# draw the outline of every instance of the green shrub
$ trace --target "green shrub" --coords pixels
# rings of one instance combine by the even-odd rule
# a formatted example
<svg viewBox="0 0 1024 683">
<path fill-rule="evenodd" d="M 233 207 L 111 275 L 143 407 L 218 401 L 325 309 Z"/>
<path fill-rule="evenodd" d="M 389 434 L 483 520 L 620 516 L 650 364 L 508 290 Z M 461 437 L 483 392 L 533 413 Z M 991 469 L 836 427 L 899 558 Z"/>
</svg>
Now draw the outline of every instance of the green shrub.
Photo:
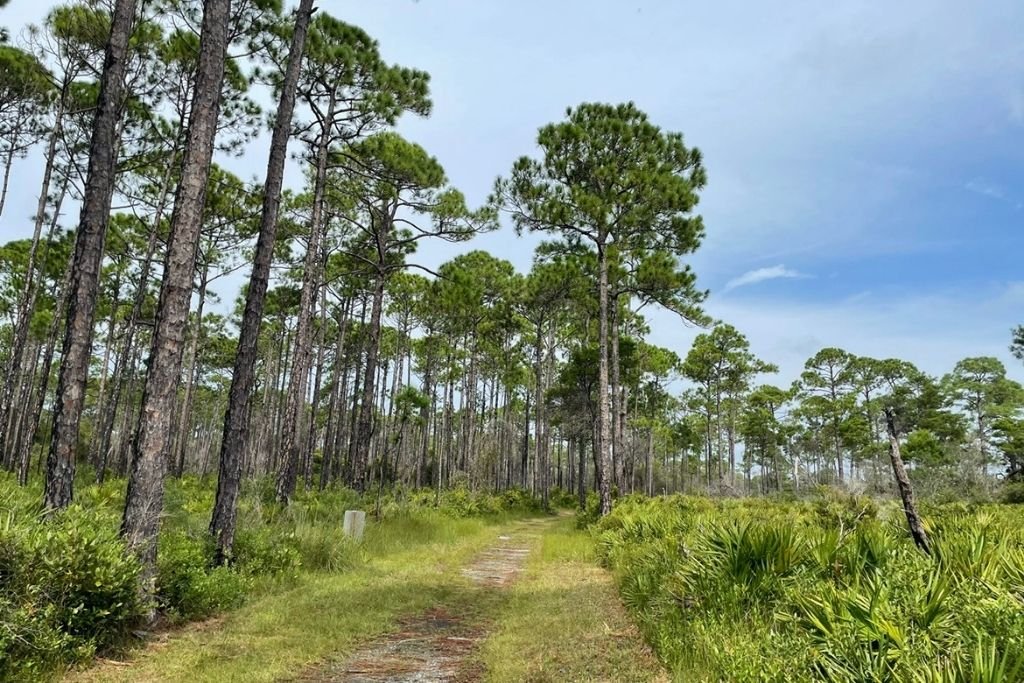
<svg viewBox="0 0 1024 683">
<path fill-rule="evenodd" d="M 600 510 L 600 500 L 597 494 L 593 492 L 588 492 L 586 500 L 586 506 L 582 509 L 578 509 L 575 518 L 577 528 L 582 529 L 588 528 L 596 523 L 601 519 Z"/>
<path fill-rule="evenodd" d="M 22 517 L 17 524 L 13 515 L 8 513 L 0 530 L 0 680 L 36 680 L 43 671 L 80 660 L 122 638 L 143 612 L 137 593 L 138 564 L 125 550 L 108 515 L 74 506 L 56 515 L 45 523 L 34 517 Z"/>
<path fill-rule="evenodd" d="M 569 490 L 563 489 L 559 487 L 553 487 L 549 494 L 549 499 L 551 507 L 558 509 L 577 509 L 579 506 L 579 499 L 577 493 Z"/>
<path fill-rule="evenodd" d="M 234 547 L 234 563 L 239 571 L 249 575 L 270 575 L 293 574 L 301 565 L 301 556 L 296 547 L 294 534 L 290 533 L 283 536 L 269 528 L 240 529 L 236 536 Z"/>
<path fill-rule="evenodd" d="M 180 533 L 165 533 L 161 535 L 158 556 L 157 595 L 159 607 L 167 615 L 176 620 L 198 619 L 238 605 L 244 598 L 248 585 L 246 577 L 228 567 L 211 567 L 212 554 L 209 542 Z"/>
<path fill-rule="evenodd" d="M 1005 504 L 1017 505 L 1024 504 L 1024 482 L 1011 482 L 1003 485 L 1000 491 L 1000 501 Z"/>
</svg>

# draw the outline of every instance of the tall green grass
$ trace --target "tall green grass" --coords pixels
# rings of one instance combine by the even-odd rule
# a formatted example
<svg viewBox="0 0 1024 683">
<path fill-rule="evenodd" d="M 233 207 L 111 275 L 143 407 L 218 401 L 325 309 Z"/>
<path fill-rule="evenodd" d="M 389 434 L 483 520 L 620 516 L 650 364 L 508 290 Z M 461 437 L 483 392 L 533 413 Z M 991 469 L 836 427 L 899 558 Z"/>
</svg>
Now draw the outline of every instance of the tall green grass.
<svg viewBox="0 0 1024 683">
<path fill-rule="evenodd" d="M 654 499 L 626 498 L 596 526 L 598 554 L 615 572 L 623 598 L 662 660 L 683 679 L 742 681 L 1024 681 L 1024 525 L 1016 508 L 994 505 L 933 507 L 926 515 L 936 550 L 931 558 L 918 551 L 905 532 L 901 510 L 891 506 L 880 508 L 868 499 L 830 495 L 808 502 L 775 502 L 764 500 L 715 501 L 678 496 Z"/>
</svg>

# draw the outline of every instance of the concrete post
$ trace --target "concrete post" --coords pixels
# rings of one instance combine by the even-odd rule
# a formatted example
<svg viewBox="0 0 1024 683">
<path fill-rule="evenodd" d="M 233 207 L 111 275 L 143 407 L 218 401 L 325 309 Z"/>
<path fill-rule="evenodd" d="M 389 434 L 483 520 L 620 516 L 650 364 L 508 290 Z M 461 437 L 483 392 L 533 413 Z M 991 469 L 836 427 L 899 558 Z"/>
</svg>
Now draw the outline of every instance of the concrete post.
<svg viewBox="0 0 1024 683">
<path fill-rule="evenodd" d="M 346 510 L 344 517 L 343 531 L 346 536 L 358 541 L 361 540 L 364 532 L 366 513 L 360 510 Z"/>
</svg>

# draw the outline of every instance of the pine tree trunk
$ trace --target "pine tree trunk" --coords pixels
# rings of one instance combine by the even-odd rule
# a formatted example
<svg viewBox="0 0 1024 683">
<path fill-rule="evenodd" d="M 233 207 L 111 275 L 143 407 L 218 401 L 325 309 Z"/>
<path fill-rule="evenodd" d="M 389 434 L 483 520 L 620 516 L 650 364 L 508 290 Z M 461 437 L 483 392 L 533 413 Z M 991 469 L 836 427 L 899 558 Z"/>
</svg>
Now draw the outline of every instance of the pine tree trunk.
<svg viewBox="0 0 1024 683">
<path fill-rule="evenodd" d="M 87 382 L 93 323 L 105 237 L 114 187 L 118 145 L 117 135 L 125 94 L 124 82 L 128 57 L 128 45 L 135 17 L 136 0 L 116 0 L 111 20 L 111 32 L 106 48 L 97 106 L 93 122 L 88 167 L 71 275 L 69 303 L 67 307 L 65 331 L 55 404 L 51 444 L 47 459 L 44 506 L 51 510 L 67 507 L 72 500 L 76 450 Z"/>
<path fill-rule="evenodd" d="M 111 364 L 111 352 L 114 347 L 117 329 L 117 323 L 118 303 L 121 298 L 121 272 L 119 271 L 115 274 L 114 283 L 114 299 L 111 303 L 111 315 L 106 324 L 106 341 L 103 345 L 103 359 L 100 366 L 99 381 L 99 390 L 96 397 L 96 404 L 98 408 L 98 414 L 101 419 L 112 398 L 108 394 L 110 381 L 117 382 L 117 375 L 109 372 Z M 100 452 L 99 447 L 100 439 L 93 438 L 89 459 L 98 473 L 99 470 Z M 95 424 L 96 429 L 100 428 L 101 420 L 97 420 Z"/>
<path fill-rule="evenodd" d="M 313 0 L 300 0 L 296 13 L 286 69 L 284 74 L 271 142 L 267 173 L 264 186 L 260 226 L 246 298 L 220 448 L 217 493 L 209 530 L 216 543 L 216 561 L 222 563 L 228 560 L 233 548 L 244 451 L 247 434 L 252 388 L 254 384 L 258 342 L 276 237 L 285 163 L 298 82 L 306 38 L 313 8 Z"/>
<path fill-rule="evenodd" d="M 534 420 L 535 442 L 535 465 L 538 469 L 543 467 L 543 427 L 544 423 L 543 400 L 543 330 L 542 323 L 538 321 L 535 328 L 534 371 Z"/>
<path fill-rule="evenodd" d="M 24 431 L 20 449 L 18 477 L 20 485 L 27 485 L 31 460 L 31 454 L 36 433 L 38 429 L 50 383 L 53 359 L 58 336 L 60 332 L 61 316 L 54 314 L 51 320 L 41 366 L 42 380 L 35 397 L 35 401 L 29 413 L 29 421 Z M 69 262 L 59 289 L 55 311 L 63 310 L 67 303 L 70 285 L 71 263 Z"/>
<path fill-rule="evenodd" d="M 421 413 L 422 427 L 424 437 L 420 446 L 420 450 L 416 476 L 416 487 L 421 488 L 425 482 L 425 472 L 429 455 L 430 445 L 430 430 L 436 407 L 436 391 L 433 383 L 431 359 L 429 358 L 425 362 L 426 369 L 424 375 L 424 390 L 429 400 L 429 407 L 425 407 Z"/>
<path fill-rule="evenodd" d="M 580 438 L 578 442 L 577 467 L 578 467 L 577 482 L 577 490 L 579 506 L 581 510 L 586 510 L 586 488 L 585 483 L 586 471 L 585 438 Z"/>
<path fill-rule="evenodd" d="M 653 468 L 654 458 L 654 429 L 652 427 L 648 429 L 648 439 L 645 470 L 646 478 L 646 484 L 645 488 L 647 496 L 654 496 L 654 490 Z"/>
<path fill-rule="evenodd" d="M 173 442 L 175 450 L 173 461 L 175 465 L 174 475 L 180 478 L 184 473 L 186 461 L 186 452 L 188 444 L 191 425 L 195 386 L 198 381 L 198 351 L 202 330 L 204 312 L 209 276 L 209 265 L 204 263 L 200 276 L 195 328 L 192 333 L 187 354 L 184 394 L 175 438 Z"/>
<path fill-rule="evenodd" d="M 340 426 L 340 396 L 341 376 L 344 372 L 343 365 L 343 355 L 345 322 L 343 319 L 339 324 L 339 333 L 336 342 L 333 367 L 331 375 L 331 387 L 326 428 L 324 442 L 319 485 L 321 491 L 325 489 L 329 481 L 333 461 L 336 451 L 336 434 Z"/>
<path fill-rule="evenodd" d="M 282 460 L 277 479 L 276 498 L 281 504 L 287 504 L 295 489 L 302 444 L 299 432 L 300 415 L 305 409 L 307 399 L 309 372 L 312 359 L 312 327 L 316 297 L 320 282 L 320 269 L 322 258 L 320 245 L 324 228 L 323 212 L 329 148 L 332 129 L 330 123 L 334 118 L 335 104 L 333 98 L 329 104 L 325 123 L 318 142 L 316 157 L 317 161 L 310 231 L 306 251 L 294 350 L 289 380 L 286 408 L 283 421 L 281 450 Z"/>
<path fill-rule="evenodd" d="M 129 452 L 131 448 L 134 434 L 133 425 L 137 424 L 136 414 L 141 408 L 137 399 L 140 393 L 139 388 L 140 381 L 144 382 L 145 378 L 143 373 L 139 372 L 141 349 L 137 346 L 133 351 L 127 366 L 131 373 L 127 385 L 127 397 L 124 403 L 117 447 L 116 469 L 118 476 L 126 476 L 128 471 Z"/>
<path fill-rule="evenodd" d="M 143 568 L 140 580 L 143 595 L 150 596 L 155 591 L 157 541 L 162 513 L 164 485 L 172 417 L 181 370 L 184 336 L 192 292 L 198 239 L 202 223 L 210 167 L 216 134 L 226 56 L 231 5 L 230 0 L 205 0 L 197 75 L 180 181 L 172 214 L 165 266 L 137 432 L 133 447 L 121 533 L 127 545 L 141 560 Z"/>
<path fill-rule="evenodd" d="M 346 442 L 349 432 L 348 428 L 349 410 L 348 406 L 349 394 L 349 370 L 348 359 L 346 354 L 342 372 L 338 403 L 332 463 L 328 477 L 328 484 L 335 482 L 342 476 L 344 462 L 342 456 L 343 452 L 347 455 Z"/>
<path fill-rule="evenodd" d="M 107 334 L 101 366 L 100 382 L 96 404 L 99 408 L 98 414 L 102 415 L 109 400 L 108 394 L 108 378 L 112 378 L 109 367 L 111 352 L 115 339 L 116 326 L 121 287 L 120 272 L 117 272 L 114 277 L 113 290 L 113 297 L 108 323 Z M 98 441 L 94 434 L 93 444 L 90 454 L 90 459 L 97 470 L 99 466 L 99 456 Z M 96 424 L 97 429 L 100 424 Z"/>
<path fill-rule="evenodd" d="M 0 184 L 0 216 L 2 216 L 6 203 L 8 192 L 10 175 L 16 151 L 16 144 L 12 141 L 4 160 L 4 169 L 2 181 Z M 20 126 L 15 123 L 15 128 L 11 133 L 13 139 L 16 139 L 20 134 Z"/>
<path fill-rule="evenodd" d="M 272 426 L 272 433 L 268 441 L 271 449 L 266 458 L 268 466 L 267 473 L 278 470 L 281 447 L 283 417 L 288 398 L 286 390 L 287 370 L 291 363 L 293 335 L 288 331 L 286 319 L 282 319 L 282 341 L 279 347 L 279 354 L 275 370 L 276 374 L 274 382 L 275 390 Z"/>
<path fill-rule="evenodd" d="M 115 358 L 113 373 L 113 394 L 101 413 L 98 447 L 99 451 L 99 464 L 96 474 L 96 483 L 102 483 L 104 479 L 111 445 L 111 434 L 121 398 L 128 380 L 127 369 L 134 366 L 129 364 L 135 353 L 135 339 L 146 296 L 150 273 L 158 244 L 159 227 L 164 215 L 170 184 L 172 170 L 177 164 L 178 152 L 176 148 L 164 170 L 159 193 L 160 199 L 147 238 L 146 250 L 140 270 L 139 277 L 131 312 L 125 328 L 125 338 Z"/>
<path fill-rule="evenodd" d="M 357 441 L 356 437 L 360 412 L 360 404 L 363 394 L 360 383 L 364 372 L 364 360 L 363 351 L 361 347 L 357 353 L 353 370 L 353 386 L 348 418 L 347 433 L 347 452 L 346 472 L 347 483 L 351 486 L 354 481 L 354 473 L 355 451 L 357 447 Z M 365 346 L 365 319 L 367 312 L 367 307 L 364 301 L 361 308 L 359 329 L 360 333 L 360 346 Z"/>
<path fill-rule="evenodd" d="M 324 340 L 326 324 L 326 288 L 321 288 L 321 306 L 320 323 L 317 338 L 317 357 L 315 365 L 314 380 L 305 446 L 303 450 L 303 472 L 304 488 L 308 490 L 312 487 L 313 467 L 313 454 L 315 449 L 317 429 L 316 425 L 323 374 L 324 356 Z"/>
<path fill-rule="evenodd" d="M 931 554 L 929 540 L 916 506 L 913 491 L 901 455 L 895 416 L 891 409 L 886 409 L 885 413 L 889 446 L 890 459 L 910 532 L 915 544 L 926 554 Z"/>
<path fill-rule="evenodd" d="M 25 364 L 18 383 L 17 404 L 19 410 L 12 412 L 12 422 L 9 434 L 10 449 L 9 454 L 10 462 L 8 470 L 14 472 L 17 464 L 18 447 L 22 440 L 27 415 L 24 407 L 30 404 L 31 394 L 35 384 L 35 371 L 38 365 L 43 345 L 30 342 L 27 346 L 27 354 L 29 358 L 29 362 Z"/>
<path fill-rule="evenodd" d="M 613 475 L 610 449 L 611 443 L 609 404 L 609 293 L 607 256 L 604 246 L 600 245 L 598 249 L 599 271 L 599 370 L 598 393 L 598 442 L 597 447 L 600 466 L 597 473 L 601 516 L 611 512 L 612 506 L 610 479 Z"/>
<path fill-rule="evenodd" d="M 378 272 L 374 288 L 370 320 L 367 335 L 366 357 L 359 413 L 358 425 L 354 435 L 355 445 L 353 451 L 353 486 L 358 491 L 365 491 L 369 449 L 374 432 L 374 392 L 376 381 L 377 360 L 379 351 L 385 279 L 383 272 Z"/>
<path fill-rule="evenodd" d="M 624 430 L 623 421 L 624 403 L 621 386 L 619 349 L 620 341 L 618 306 L 618 296 L 611 296 L 609 304 L 610 342 L 610 379 L 612 434 L 612 470 L 614 474 L 611 485 L 617 488 L 620 494 L 625 493 L 625 451 L 623 435 Z"/>
<path fill-rule="evenodd" d="M 726 428 L 727 445 L 730 467 L 729 475 L 730 479 L 730 488 L 735 489 L 736 453 L 735 445 L 736 445 L 734 420 L 734 402 L 730 401 L 729 413 Z"/>
<path fill-rule="evenodd" d="M 46 219 L 46 209 L 56 160 L 57 146 L 61 134 L 66 96 L 66 92 L 62 92 L 58 102 L 53 129 L 50 134 L 46 151 L 43 172 L 33 225 L 33 234 L 28 257 L 26 276 L 19 299 L 11 350 L 4 378 L 3 390 L 0 394 L 0 453 L 5 461 L 13 462 L 16 442 L 9 444 L 5 431 L 10 417 L 14 393 L 13 380 L 20 373 L 31 319 L 34 313 L 38 290 L 38 279 L 36 275 L 39 245 L 43 225 Z M 7 193 L 8 178 L 14 149 L 13 143 L 4 174 L 2 197 L 0 201 L 0 215 Z M 56 223 L 56 215 L 50 226 L 50 235 Z M 58 206 L 63 197 L 63 189 Z"/>
</svg>

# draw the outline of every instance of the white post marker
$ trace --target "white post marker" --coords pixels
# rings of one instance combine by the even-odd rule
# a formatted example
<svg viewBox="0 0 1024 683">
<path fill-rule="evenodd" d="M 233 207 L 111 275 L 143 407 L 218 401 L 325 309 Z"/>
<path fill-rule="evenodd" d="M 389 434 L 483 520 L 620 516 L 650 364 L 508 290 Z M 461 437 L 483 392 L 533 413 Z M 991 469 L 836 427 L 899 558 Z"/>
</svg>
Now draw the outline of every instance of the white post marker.
<svg viewBox="0 0 1024 683">
<path fill-rule="evenodd" d="M 358 541 L 361 540 L 364 532 L 366 513 L 360 510 L 347 510 L 344 516 L 343 531 L 346 536 Z"/>
</svg>

